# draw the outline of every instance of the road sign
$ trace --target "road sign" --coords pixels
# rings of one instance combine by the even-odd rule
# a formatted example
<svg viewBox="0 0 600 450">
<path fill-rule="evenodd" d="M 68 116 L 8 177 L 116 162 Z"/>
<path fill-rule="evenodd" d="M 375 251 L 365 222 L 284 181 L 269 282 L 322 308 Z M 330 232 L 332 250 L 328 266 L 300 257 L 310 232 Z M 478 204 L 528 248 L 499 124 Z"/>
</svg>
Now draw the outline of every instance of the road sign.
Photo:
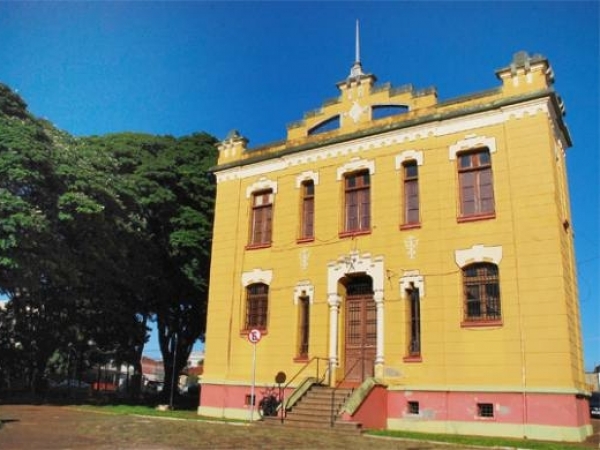
<svg viewBox="0 0 600 450">
<path fill-rule="evenodd" d="M 251 398 L 250 415 L 250 422 L 254 421 L 253 420 L 253 416 L 255 405 L 255 390 L 256 368 L 256 350 L 257 344 L 260 340 L 262 336 L 261 331 L 257 329 L 253 329 L 248 332 L 247 338 L 249 342 L 253 344 L 252 372 Z"/>
<path fill-rule="evenodd" d="M 262 336 L 261 331 L 257 329 L 254 329 L 250 330 L 247 337 L 248 337 L 249 342 L 253 343 L 251 344 L 256 344 L 261 340 Z"/>
</svg>

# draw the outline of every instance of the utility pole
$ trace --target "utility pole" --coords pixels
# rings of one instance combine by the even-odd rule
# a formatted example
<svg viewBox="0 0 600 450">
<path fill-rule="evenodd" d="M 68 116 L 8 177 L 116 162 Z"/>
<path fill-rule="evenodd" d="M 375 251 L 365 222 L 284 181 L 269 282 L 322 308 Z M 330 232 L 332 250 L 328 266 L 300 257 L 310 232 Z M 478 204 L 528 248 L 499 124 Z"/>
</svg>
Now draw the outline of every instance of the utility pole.
<svg viewBox="0 0 600 450">
<path fill-rule="evenodd" d="M 174 348 L 172 364 L 172 378 L 171 382 L 170 403 L 170 409 L 173 410 L 173 401 L 175 385 L 176 366 L 177 350 L 177 336 L 178 335 L 174 334 Z"/>
</svg>

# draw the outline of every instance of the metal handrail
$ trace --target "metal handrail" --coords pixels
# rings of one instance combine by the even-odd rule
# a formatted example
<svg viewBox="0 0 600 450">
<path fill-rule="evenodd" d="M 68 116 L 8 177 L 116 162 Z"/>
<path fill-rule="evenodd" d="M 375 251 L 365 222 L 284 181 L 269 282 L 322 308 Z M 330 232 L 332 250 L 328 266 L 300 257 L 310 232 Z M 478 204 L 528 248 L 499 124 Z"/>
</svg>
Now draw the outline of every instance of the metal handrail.
<svg viewBox="0 0 600 450">
<path fill-rule="evenodd" d="M 321 383 L 324 379 L 327 374 L 328 376 L 328 383 L 331 383 L 331 378 L 330 361 L 328 358 L 318 357 L 313 357 L 305 363 L 291 378 L 283 387 L 280 391 L 284 396 L 286 390 L 300 375 L 305 370 L 316 360 L 316 379 L 318 383 Z M 278 408 L 281 410 L 281 422 L 283 423 L 285 419 L 287 412 L 287 406 L 286 402 L 280 399 L 280 404 Z M 320 376 L 320 361 L 327 361 L 327 368 L 323 374 L 322 379 Z M 287 399 L 288 403 L 293 396 Z"/>
<path fill-rule="evenodd" d="M 320 369 L 319 368 L 319 361 L 327 361 L 328 364 L 325 372 L 323 375 L 323 380 L 326 374 L 329 376 L 328 381 L 329 385 L 331 381 L 331 373 L 329 365 L 329 359 L 321 357 L 313 357 L 305 363 L 283 387 L 284 390 L 289 387 L 294 380 L 312 363 L 316 360 L 317 361 L 316 374 L 316 379 L 322 382 L 321 378 L 319 376 Z"/>
<path fill-rule="evenodd" d="M 332 391 L 331 398 L 331 418 L 330 425 L 333 429 L 334 426 L 336 413 L 335 410 L 335 394 L 347 377 L 357 365 L 360 362 L 364 363 L 364 361 L 371 361 L 373 360 L 370 358 L 359 357 L 361 358 L 357 358 L 353 365 L 346 371 L 342 379 L 336 383 Z"/>
</svg>

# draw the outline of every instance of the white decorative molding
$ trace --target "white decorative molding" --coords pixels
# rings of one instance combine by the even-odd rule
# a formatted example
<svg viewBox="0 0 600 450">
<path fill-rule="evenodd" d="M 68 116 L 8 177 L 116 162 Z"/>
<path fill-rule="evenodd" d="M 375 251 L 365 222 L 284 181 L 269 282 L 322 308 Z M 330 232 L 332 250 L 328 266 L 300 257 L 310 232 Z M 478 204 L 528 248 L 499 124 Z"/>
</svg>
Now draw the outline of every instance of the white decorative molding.
<svg viewBox="0 0 600 450">
<path fill-rule="evenodd" d="M 455 263 L 461 268 L 473 263 L 484 262 L 490 262 L 499 265 L 503 256 L 503 246 L 493 246 L 488 247 L 483 245 L 474 245 L 472 248 L 466 249 L 455 250 Z"/>
<path fill-rule="evenodd" d="M 342 300 L 337 293 L 338 281 L 349 274 L 358 273 L 363 273 L 371 277 L 377 311 L 377 328 L 375 365 L 382 365 L 384 361 L 384 282 L 385 278 L 383 256 L 373 258 L 368 253 L 361 255 L 356 250 L 341 257 L 337 261 L 328 263 L 328 280 L 327 284 L 328 300 L 330 307 L 330 335 L 329 358 L 331 364 L 337 365 L 338 359 L 338 333 L 339 307 Z"/>
<path fill-rule="evenodd" d="M 359 102 L 355 100 L 352 106 L 348 112 L 344 113 L 344 116 L 348 116 L 352 119 L 354 123 L 358 123 L 358 120 L 359 122 L 361 116 L 369 111 L 370 107 L 369 106 L 365 106 L 365 107 L 360 106 Z M 359 97 L 361 97 L 362 96 L 360 90 L 359 93 Z"/>
<path fill-rule="evenodd" d="M 308 269 L 309 263 L 310 254 L 310 250 L 305 248 L 306 249 L 302 249 L 299 253 L 300 267 L 304 271 Z"/>
<path fill-rule="evenodd" d="M 271 270 L 254 269 L 251 271 L 243 272 L 241 277 L 242 285 L 246 287 L 252 284 L 261 283 L 268 285 L 272 283 L 273 271 Z"/>
<path fill-rule="evenodd" d="M 419 240 L 415 236 L 409 235 L 411 236 L 407 236 L 404 240 L 404 245 L 409 259 L 415 259 L 417 255 L 417 251 Z"/>
<path fill-rule="evenodd" d="M 277 194 L 277 182 L 262 177 L 257 181 L 247 187 L 246 192 L 246 198 L 250 198 L 251 194 L 255 192 L 270 189 L 272 190 L 273 194 Z"/>
<path fill-rule="evenodd" d="M 374 161 L 354 158 L 350 161 L 337 169 L 337 180 L 340 181 L 345 174 L 351 172 L 368 169 L 368 170 L 371 175 L 375 173 L 375 168 Z"/>
<path fill-rule="evenodd" d="M 329 293 L 327 301 L 329 306 L 332 307 L 338 307 L 341 303 L 341 297 L 336 293 Z"/>
<path fill-rule="evenodd" d="M 311 306 L 314 302 L 314 287 L 309 281 L 305 280 L 298 282 L 294 289 L 293 299 L 294 305 L 298 305 L 300 298 L 305 297 L 309 297 L 309 303 Z"/>
<path fill-rule="evenodd" d="M 423 152 L 415 150 L 406 150 L 396 156 L 395 161 L 395 166 L 396 170 L 400 170 L 402 167 L 404 162 L 415 160 L 418 166 L 423 165 Z"/>
<path fill-rule="evenodd" d="M 399 281 L 400 290 L 400 294 L 403 298 L 405 296 L 407 291 L 416 288 L 419 290 L 419 294 L 420 298 L 425 298 L 425 288 L 424 277 L 420 275 L 418 270 L 413 270 L 411 271 L 404 271 L 403 275 Z"/>
<path fill-rule="evenodd" d="M 359 273 L 364 273 L 372 278 L 373 282 L 373 288 L 374 292 L 381 291 L 383 292 L 385 275 L 383 268 L 383 256 L 373 258 L 368 254 L 359 255 L 358 251 L 354 251 L 349 254 L 341 257 L 336 261 L 328 264 L 328 293 L 333 293 L 337 292 L 337 282 L 348 274 Z"/>
<path fill-rule="evenodd" d="M 301 186 L 304 181 L 311 180 L 313 181 L 315 186 L 319 184 L 319 173 L 311 170 L 312 171 L 307 171 L 303 172 L 296 177 L 296 184 L 295 186 L 298 190 Z"/>
<path fill-rule="evenodd" d="M 457 133 L 472 133 L 475 129 L 496 125 L 500 125 L 509 121 L 543 113 L 552 118 L 552 112 L 554 108 L 550 105 L 550 100 L 546 97 L 519 104 L 503 107 L 498 109 L 440 121 L 435 121 L 421 125 L 391 131 L 349 141 L 336 143 L 282 156 L 275 157 L 251 164 L 224 169 L 215 172 L 217 183 L 263 175 L 286 168 L 304 165 L 309 165 L 329 159 L 352 155 L 382 148 L 434 137 L 450 135 Z"/>
<path fill-rule="evenodd" d="M 458 141 L 454 144 L 449 147 L 449 160 L 455 160 L 458 152 L 477 148 L 486 147 L 489 149 L 490 154 L 495 153 L 496 151 L 496 137 L 491 137 L 472 135 L 468 135 L 465 139 Z"/>
</svg>

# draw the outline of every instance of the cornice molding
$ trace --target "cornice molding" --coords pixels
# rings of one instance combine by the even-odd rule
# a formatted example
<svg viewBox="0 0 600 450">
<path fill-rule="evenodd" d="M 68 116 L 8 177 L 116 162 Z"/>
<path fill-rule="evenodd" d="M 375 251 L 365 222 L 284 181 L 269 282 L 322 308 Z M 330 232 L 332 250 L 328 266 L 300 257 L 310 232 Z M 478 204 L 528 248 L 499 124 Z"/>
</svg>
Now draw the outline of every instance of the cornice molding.
<svg viewBox="0 0 600 450">
<path fill-rule="evenodd" d="M 390 131 L 384 131 L 372 135 L 354 138 L 346 141 L 327 144 L 304 150 L 300 150 L 281 155 L 273 154 L 251 163 L 240 161 L 240 165 L 213 169 L 218 183 L 254 177 L 296 166 L 313 166 L 317 162 L 342 156 L 361 155 L 385 147 L 406 143 L 412 143 L 434 137 L 439 137 L 461 133 L 467 133 L 480 128 L 503 124 L 509 121 L 534 116 L 540 113 L 545 114 L 553 121 L 558 120 L 551 107 L 551 98 L 546 96 L 514 104 L 498 107 L 487 111 L 474 113 L 464 116 L 436 120 L 432 118 L 429 122 Z"/>
</svg>

